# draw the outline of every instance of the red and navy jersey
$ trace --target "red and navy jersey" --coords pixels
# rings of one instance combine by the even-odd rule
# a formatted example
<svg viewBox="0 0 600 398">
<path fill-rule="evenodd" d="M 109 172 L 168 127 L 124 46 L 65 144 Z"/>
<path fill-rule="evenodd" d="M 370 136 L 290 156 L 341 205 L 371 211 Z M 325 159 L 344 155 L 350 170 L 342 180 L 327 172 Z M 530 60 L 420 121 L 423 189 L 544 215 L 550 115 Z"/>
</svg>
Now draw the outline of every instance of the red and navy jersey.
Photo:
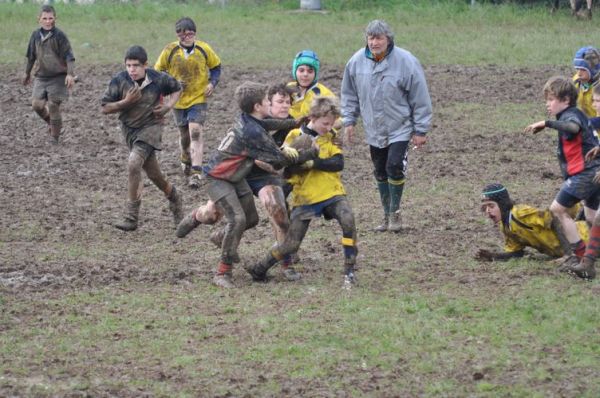
<svg viewBox="0 0 600 398">
<path fill-rule="evenodd" d="M 584 158 L 586 153 L 593 148 L 597 146 L 598 141 L 594 135 L 593 130 L 586 115 L 576 107 L 570 107 L 557 115 L 557 120 L 564 122 L 572 122 L 577 124 L 580 128 L 579 132 L 574 134 L 558 130 L 558 147 L 557 154 L 564 179 L 577 174 L 589 168 L 600 166 L 600 157 L 586 163 Z"/>
<path fill-rule="evenodd" d="M 283 154 L 273 139 L 265 129 L 259 120 L 243 112 L 235 125 L 229 130 L 217 149 L 212 155 L 204 171 L 208 176 L 233 182 L 238 182 L 246 177 L 254 165 L 254 160 L 259 160 L 270 164 L 277 168 L 288 163 L 287 159 Z"/>
</svg>

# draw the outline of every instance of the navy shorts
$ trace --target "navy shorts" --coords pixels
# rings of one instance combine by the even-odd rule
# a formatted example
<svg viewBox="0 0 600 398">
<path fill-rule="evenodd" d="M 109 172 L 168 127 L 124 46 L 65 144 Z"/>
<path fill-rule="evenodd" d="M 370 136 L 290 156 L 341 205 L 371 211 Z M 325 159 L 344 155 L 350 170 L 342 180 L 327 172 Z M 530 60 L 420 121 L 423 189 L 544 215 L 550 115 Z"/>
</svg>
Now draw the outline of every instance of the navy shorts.
<svg viewBox="0 0 600 398">
<path fill-rule="evenodd" d="M 345 199 L 345 195 L 338 195 L 324 201 L 313 204 L 300 206 L 293 208 L 290 217 L 291 220 L 298 218 L 302 220 L 309 220 L 313 218 L 318 218 L 324 215 L 327 207 L 337 202 Z M 326 220 L 332 218 L 326 216 Z"/>
<path fill-rule="evenodd" d="M 255 178 L 251 178 L 246 180 L 251 189 L 254 196 L 258 197 L 258 194 L 261 189 L 268 185 L 272 185 L 281 187 L 283 184 L 282 180 L 279 176 L 268 174 L 270 175 L 266 175 L 259 177 Z"/>
<path fill-rule="evenodd" d="M 597 171 L 600 171 L 600 168 L 591 168 L 566 179 L 562 185 L 560 190 L 555 199 L 560 205 L 569 208 L 573 206 L 578 202 L 583 200 L 585 206 L 594 210 L 598 209 L 600 202 L 600 185 L 594 183 L 593 179 Z"/>
<path fill-rule="evenodd" d="M 186 109 L 172 109 L 175 117 L 176 125 L 179 127 L 187 126 L 190 122 L 195 123 L 202 124 L 206 121 L 207 106 L 206 102 L 201 104 L 196 104 Z"/>
</svg>

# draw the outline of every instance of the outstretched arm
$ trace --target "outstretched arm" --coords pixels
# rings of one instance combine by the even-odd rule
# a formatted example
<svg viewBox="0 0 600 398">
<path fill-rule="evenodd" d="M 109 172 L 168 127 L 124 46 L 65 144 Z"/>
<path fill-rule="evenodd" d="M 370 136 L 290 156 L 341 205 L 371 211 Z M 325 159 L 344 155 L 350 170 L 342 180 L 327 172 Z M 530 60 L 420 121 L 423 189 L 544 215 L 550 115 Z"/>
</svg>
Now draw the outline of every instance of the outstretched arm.
<svg viewBox="0 0 600 398">
<path fill-rule="evenodd" d="M 481 261 L 506 261 L 513 258 L 518 258 L 523 257 L 524 253 L 523 251 L 509 252 L 494 252 L 484 249 L 479 249 L 475 256 L 475 258 Z"/>
</svg>

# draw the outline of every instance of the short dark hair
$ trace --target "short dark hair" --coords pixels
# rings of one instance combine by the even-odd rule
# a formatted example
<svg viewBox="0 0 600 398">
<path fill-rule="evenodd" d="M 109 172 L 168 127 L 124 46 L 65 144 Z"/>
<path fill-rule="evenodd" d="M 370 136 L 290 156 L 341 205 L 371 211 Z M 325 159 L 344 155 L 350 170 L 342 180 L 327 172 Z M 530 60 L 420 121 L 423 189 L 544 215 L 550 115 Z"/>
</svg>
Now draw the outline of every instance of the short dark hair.
<svg viewBox="0 0 600 398">
<path fill-rule="evenodd" d="M 267 93 L 268 87 L 264 84 L 247 81 L 236 88 L 235 93 L 235 98 L 238 105 L 241 110 L 246 113 L 253 113 L 255 104 L 260 104 L 264 99 Z"/>
<path fill-rule="evenodd" d="M 279 94 L 283 96 L 288 96 L 291 100 L 293 95 L 299 91 L 296 87 L 291 86 L 286 83 L 275 84 L 270 86 L 267 95 L 269 100 L 271 100 L 275 94 Z"/>
<path fill-rule="evenodd" d="M 42 13 L 51 13 L 55 16 L 56 16 L 56 12 L 53 6 L 52 6 L 48 4 L 43 4 L 40 9 L 39 15 L 40 17 Z"/>
<path fill-rule="evenodd" d="M 196 26 L 193 20 L 189 17 L 182 17 L 176 22 L 175 27 L 176 33 L 182 32 L 185 31 L 191 31 L 196 32 Z"/>
<path fill-rule="evenodd" d="M 549 79 L 545 84 L 543 90 L 544 96 L 546 99 L 548 95 L 552 95 L 557 98 L 561 100 L 568 100 L 570 106 L 575 106 L 577 102 L 578 93 L 577 89 L 573 83 L 571 79 L 563 76 L 554 76 Z"/>
<path fill-rule="evenodd" d="M 148 59 L 147 53 L 145 49 L 142 47 L 138 45 L 134 45 L 130 47 L 129 47 L 125 54 L 124 61 L 131 60 L 137 60 L 142 64 L 146 64 Z"/>
</svg>

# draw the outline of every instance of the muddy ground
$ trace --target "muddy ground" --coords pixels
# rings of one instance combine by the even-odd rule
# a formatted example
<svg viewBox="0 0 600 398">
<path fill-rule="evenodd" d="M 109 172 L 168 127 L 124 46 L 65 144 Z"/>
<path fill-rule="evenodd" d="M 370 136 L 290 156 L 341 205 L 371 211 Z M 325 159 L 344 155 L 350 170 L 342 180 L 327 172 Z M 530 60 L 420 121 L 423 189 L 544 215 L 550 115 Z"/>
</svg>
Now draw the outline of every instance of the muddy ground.
<svg viewBox="0 0 600 398">
<path fill-rule="evenodd" d="M 219 253 L 207 240 L 210 228 L 201 229 L 182 241 L 175 237 L 167 203 L 155 187 L 146 181 L 139 229 L 131 234 L 118 231 L 111 225 L 120 218 L 125 204 L 127 150 L 121 139 L 117 118 L 99 113 L 99 100 L 112 74 L 121 69 L 120 65 L 78 67 L 81 80 L 64 106 L 64 133 L 58 146 L 47 143 L 46 128 L 30 108 L 31 88 L 20 85 L 17 69 L 4 67 L 0 74 L 0 176 L 0 231 L 0 293 L 14 301 L 25 300 L 30 296 L 52 299 L 72 292 L 113 286 L 127 288 L 160 284 L 186 285 L 200 281 L 209 282 Z M 538 100 L 539 112 L 533 114 L 543 117 L 540 89 L 546 79 L 560 70 L 550 67 L 532 70 L 495 67 L 434 66 L 425 68 L 435 110 L 434 125 L 428 144 L 421 150 L 410 152 L 409 175 L 403 203 L 405 228 L 399 235 L 379 235 L 369 231 L 382 218 L 366 145 L 362 142 L 346 150 L 344 181 L 355 211 L 360 245 L 360 271 L 363 289 L 377 289 L 380 275 L 402 271 L 405 264 L 412 265 L 405 291 L 434 290 L 446 283 L 478 284 L 491 282 L 491 292 L 519 282 L 531 273 L 547 272 L 537 267 L 518 275 L 487 274 L 491 267 L 483 264 L 478 272 L 472 272 L 472 256 L 478 245 L 500 249 L 500 237 L 478 212 L 479 192 L 484 184 L 497 180 L 515 188 L 514 196 L 537 206 L 548 205 L 561 182 L 551 137 L 525 140 L 514 131 L 504 131 L 481 120 L 481 126 L 474 130 L 470 116 L 461 113 L 457 103 L 483 108 L 504 104 L 528 104 Z M 270 82 L 287 80 L 288 70 L 255 70 L 224 68 L 222 80 L 210 102 L 206 136 L 206 152 L 213 150 L 237 112 L 231 97 L 236 86 L 246 80 Z M 328 238 L 308 238 L 300 253 L 303 260 L 305 285 L 322 277 L 333 285 L 340 283 L 341 253 L 337 243 L 338 227 L 324 222 L 313 222 L 313 235 Z M 160 159 L 164 171 L 183 193 L 186 210 L 207 199 L 206 192 L 188 190 L 178 164 L 177 130 L 169 118 L 163 137 L 165 147 Z M 273 239 L 261 209 L 262 221 L 256 229 L 245 234 L 240 251 L 243 257 L 257 259 Z M 288 394 L 336 396 L 316 380 L 303 386 L 291 385 Z M 342 69 L 323 69 L 320 81 L 339 93 Z M 250 278 L 238 269 L 234 275 L 240 289 L 253 289 Z M 573 391 L 559 383 L 545 386 L 545 391 L 562 391 L 568 397 Z M 25 394 L 18 386 L 5 385 L 0 395 Z M 135 390 L 115 392 L 97 390 L 92 395 L 136 395 Z M 19 316 L 34 318 L 49 309 L 32 310 Z M 541 161 L 530 162 L 533 155 Z"/>
</svg>

